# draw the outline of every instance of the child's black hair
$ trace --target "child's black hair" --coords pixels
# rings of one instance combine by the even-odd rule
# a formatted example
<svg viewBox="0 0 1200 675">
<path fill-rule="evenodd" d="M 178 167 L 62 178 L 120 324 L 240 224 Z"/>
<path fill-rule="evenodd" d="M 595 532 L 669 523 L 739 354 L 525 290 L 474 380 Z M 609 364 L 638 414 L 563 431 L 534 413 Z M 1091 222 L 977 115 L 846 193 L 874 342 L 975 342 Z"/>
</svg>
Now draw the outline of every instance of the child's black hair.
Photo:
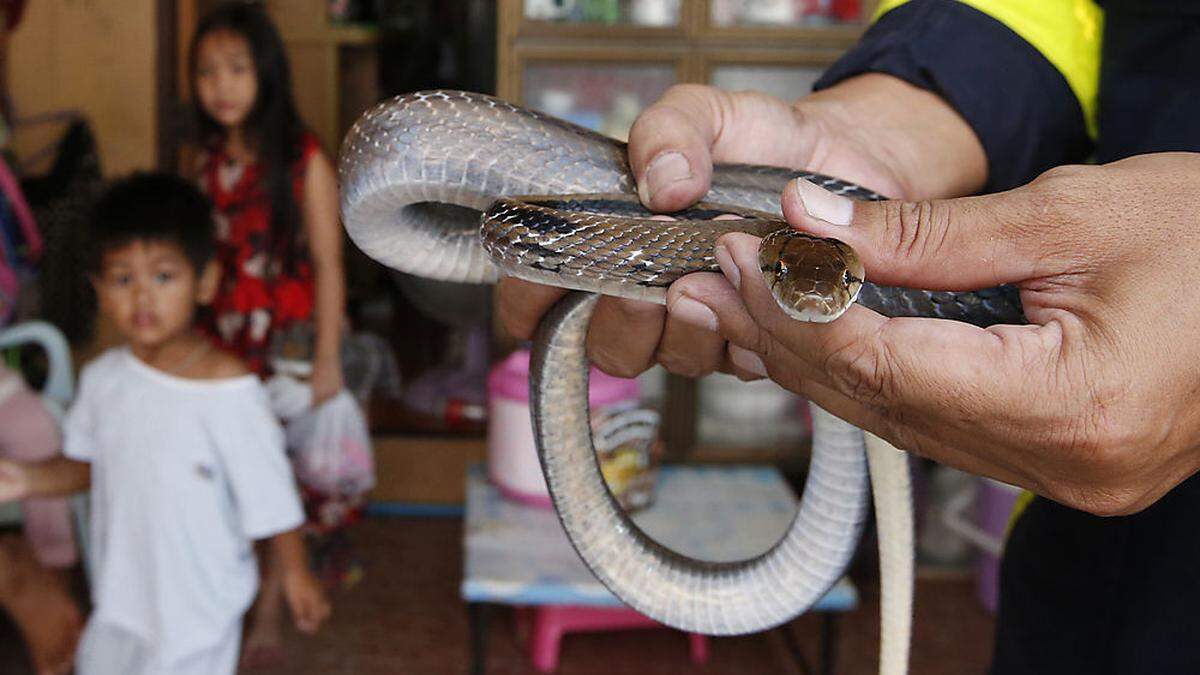
<svg viewBox="0 0 1200 675">
<path fill-rule="evenodd" d="M 174 174 L 164 173 L 137 172 L 112 184 L 96 202 L 90 223 L 86 252 L 88 273 L 99 274 L 104 254 L 136 241 L 149 241 L 173 244 L 179 247 L 199 276 L 215 253 L 215 229 L 210 201 L 190 182 Z"/>
<path fill-rule="evenodd" d="M 257 96 L 244 124 L 246 137 L 252 142 L 263 171 L 265 192 L 269 200 L 271 220 L 269 232 L 268 251 L 280 260 L 284 271 L 294 272 L 298 235 L 301 230 L 301 217 L 294 190 L 294 165 L 300 158 L 305 127 L 299 116 L 294 100 L 288 61 L 283 42 L 271 19 L 259 3 L 235 0 L 220 5 L 202 18 L 191 41 L 189 54 L 192 113 L 197 143 L 207 145 L 221 138 L 223 127 L 203 109 L 197 88 L 198 47 L 203 37 L 226 30 L 245 39 L 250 49 L 257 81 Z"/>
</svg>

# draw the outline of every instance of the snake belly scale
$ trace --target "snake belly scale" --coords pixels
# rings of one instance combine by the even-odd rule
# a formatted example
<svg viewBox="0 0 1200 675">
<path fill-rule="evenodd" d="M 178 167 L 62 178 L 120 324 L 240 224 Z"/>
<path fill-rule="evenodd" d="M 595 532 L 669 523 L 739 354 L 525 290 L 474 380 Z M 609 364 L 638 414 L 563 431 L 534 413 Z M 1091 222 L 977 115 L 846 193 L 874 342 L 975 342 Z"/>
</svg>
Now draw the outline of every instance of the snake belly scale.
<svg viewBox="0 0 1200 675">
<path fill-rule="evenodd" d="M 595 458 L 588 421 L 585 336 L 598 293 L 663 303 L 669 282 L 692 271 L 716 270 L 711 244 L 726 231 L 748 231 L 762 237 L 781 228 L 779 197 L 787 181 L 799 176 L 854 199 L 879 199 L 877 194 L 834 178 L 781 168 L 738 165 L 717 166 L 705 201 L 679 214 L 674 222 L 653 221 L 637 202 L 623 144 L 564 121 L 478 94 L 435 90 L 396 97 L 366 112 L 348 133 L 339 158 L 342 218 L 350 236 L 365 253 L 396 269 L 427 278 L 490 284 L 503 273 L 582 292 L 569 294 L 544 318 L 535 342 L 531 376 L 531 400 L 539 455 L 555 507 L 569 538 L 590 570 L 620 599 L 650 617 L 683 630 L 719 635 L 760 631 L 783 623 L 812 606 L 845 573 L 867 517 L 868 460 L 879 522 L 883 592 L 881 673 L 906 672 L 912 591 L 912 512 L 906 456 L 876 439 L 864 433 L 815 407 L 812 462 L 794 522 L 780 541 L 759 556 L 736 562 L 698 561 L 670 551 L 641 532 L 609 495 Z M 1023 322 L 1018 294 L 1008 287 L 969 293 L 941 293 L 877 287 L 851 273 L 846 279 L 862 286 L 856 301 L 889 316 L 936 316 L 982 324 Z M 712 221 L 715 213 L 733 213 L 739 220 Z"/>
</svg>

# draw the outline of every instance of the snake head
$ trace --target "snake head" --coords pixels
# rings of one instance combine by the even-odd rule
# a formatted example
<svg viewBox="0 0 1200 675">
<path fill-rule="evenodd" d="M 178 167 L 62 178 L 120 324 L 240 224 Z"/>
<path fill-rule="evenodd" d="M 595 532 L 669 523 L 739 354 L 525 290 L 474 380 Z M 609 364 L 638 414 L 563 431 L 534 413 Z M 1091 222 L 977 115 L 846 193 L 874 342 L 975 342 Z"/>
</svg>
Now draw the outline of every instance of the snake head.
<svg viewBox="0 0 1200 675">
<path fill-rule="evenodd" d="M 842 315 L 856 300 L 865 278 L 865 269 L 857 254 L 849 245 L 832 238 L 819 238 L 788 228 L 773 232 L 763 239 L 759 248 L 759 265 L 769 288 L 778 304 L 788 316 L 799 321 L 823 323 L 831 321 Z"/>
</svg>

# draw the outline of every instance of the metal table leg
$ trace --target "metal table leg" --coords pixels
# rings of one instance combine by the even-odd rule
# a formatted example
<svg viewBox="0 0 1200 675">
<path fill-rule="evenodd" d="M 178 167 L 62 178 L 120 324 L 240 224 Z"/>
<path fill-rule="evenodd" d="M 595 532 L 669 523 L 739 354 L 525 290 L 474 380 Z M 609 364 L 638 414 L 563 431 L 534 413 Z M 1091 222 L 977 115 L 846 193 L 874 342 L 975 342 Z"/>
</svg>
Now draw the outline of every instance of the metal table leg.
<svg viewBox="0 0 1200 675">
<path fill-rule="evenodd" d="M 803 647 L 801 646 L 793 628 L 793 624 L 790 622 L 779 627 L 779 631 L 783 638 L 784 644 L 794 663 L 803 675 L 815 675 L 815 672 L 805 655 Z"/>
<path fill-rule="evenodd" d="M 838 630 L 836 613 L 831 612 L 823 612 L 820 636 L 819 671 L 822 675 L 834 675 L 836 662 Z"/>
<path fill-rule="evenodd" d="M 830 612 L 820 612 L 821 620 L 817 659 L 817 668 L 814 670 L 804 653 L 804 648 L 800 645 L 791 623 L 780 626 L 785 645 L 798 669 L 806 675 L 833 675 L 836 668 L 837 644 L 838 630 L 836 613 Z"/>
<path fill-rule="evenodd" d="M 489 603 L 469 602 L 468 607 L 470 658 L 470 675 L 485 675 L 486 671 L 488 622 L 491 609 Z"/>
</svg>

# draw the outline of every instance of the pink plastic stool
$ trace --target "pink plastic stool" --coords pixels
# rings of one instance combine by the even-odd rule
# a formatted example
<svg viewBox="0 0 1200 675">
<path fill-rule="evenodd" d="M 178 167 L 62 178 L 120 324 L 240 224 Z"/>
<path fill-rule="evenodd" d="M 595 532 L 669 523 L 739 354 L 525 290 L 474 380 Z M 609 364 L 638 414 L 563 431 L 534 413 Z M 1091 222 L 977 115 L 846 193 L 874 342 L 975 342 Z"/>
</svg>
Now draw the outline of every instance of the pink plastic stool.
<svg viewBox="0 0 1200 675">
<path fill-rule="evenodd" d="M 541 673 L 553 673 L 558 667 L 561 637 L 568 632 L 619 630 L 639 628 L 668 628 L 662 624 L 627 607 L 596 607 L 572 605 L 541 605 L 516 608 L 516 619 L 520 630 L 528 633 L 528 651 L 533 666 Z M 698 664 L 706 663 L 709 657 L 708 638 L 704 634 L 688 633 L 691 662 Z"/>
</svg>

